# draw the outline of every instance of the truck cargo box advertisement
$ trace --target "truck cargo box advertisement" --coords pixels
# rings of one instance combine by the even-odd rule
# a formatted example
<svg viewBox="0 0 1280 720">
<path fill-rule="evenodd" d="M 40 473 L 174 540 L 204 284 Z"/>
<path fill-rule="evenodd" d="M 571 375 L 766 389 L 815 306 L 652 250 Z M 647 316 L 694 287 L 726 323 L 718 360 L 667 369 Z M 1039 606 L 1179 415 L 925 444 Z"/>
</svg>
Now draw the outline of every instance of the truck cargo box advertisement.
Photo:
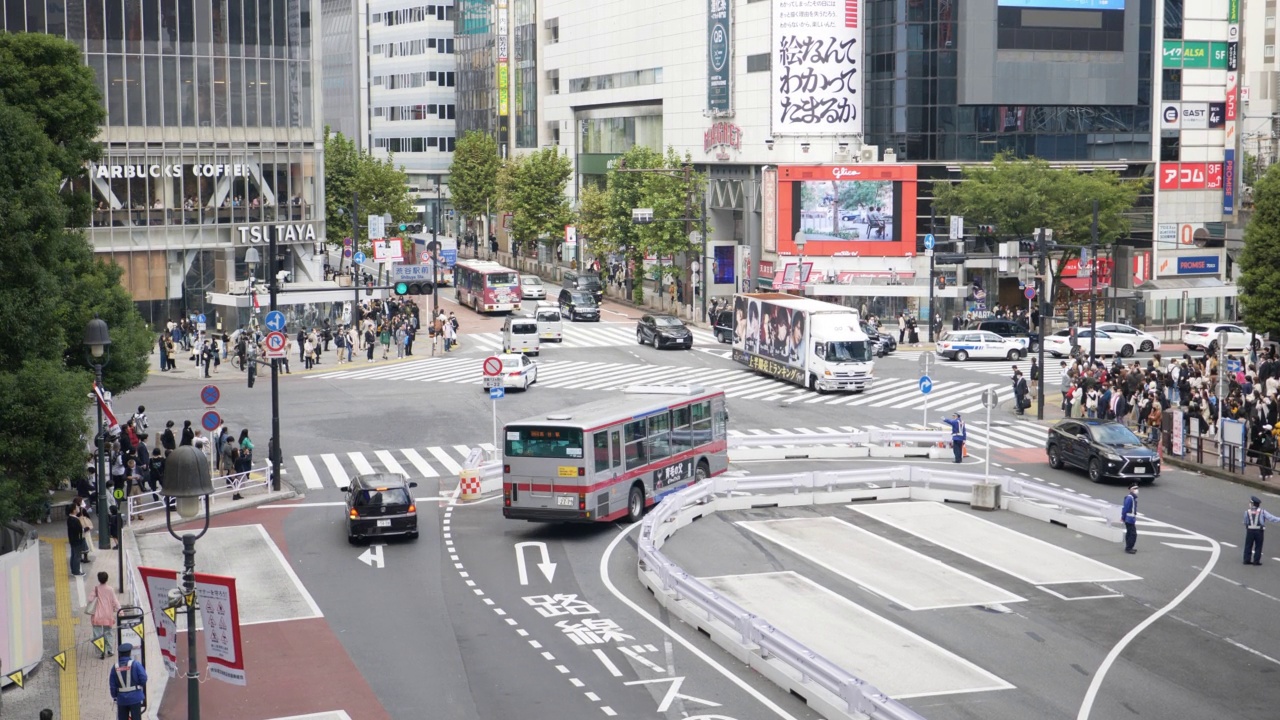
<svg viewBox="0 0 1280 720">
<path fill-rule="evenodd" d="M 733 359 L 759 372 L 820 392 L 832 390 L 850 390 L 858 392 L 869 388 L 872 382 L 872 342 L 861 329 L 858 314 L 854 309 L 821 301 L 782 294 L 738 294 L 734 302 Z"/>
</svg>

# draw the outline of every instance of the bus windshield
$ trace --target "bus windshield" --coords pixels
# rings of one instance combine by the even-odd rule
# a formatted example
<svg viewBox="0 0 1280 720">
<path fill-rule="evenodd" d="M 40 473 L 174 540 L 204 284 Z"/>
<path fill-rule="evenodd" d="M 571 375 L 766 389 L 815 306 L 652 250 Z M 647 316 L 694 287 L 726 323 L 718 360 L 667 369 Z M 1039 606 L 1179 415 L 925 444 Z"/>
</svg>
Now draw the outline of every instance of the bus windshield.
<svg viewBox="0 0 1280 720">
<path fill-rule="evenodd" d="M 583 434 L 581 429 L 553 427 L 519 427 L 507 426 L 505 437 L 505 455 L 509 457 L 521 457 L 571 459 L 583 459 Z"/>
<path fill-rule="evenodd" d="M 826 353 L 825 360 L 832 362 L 867 362 L 872 360 L 872 349 L 870 343 L 863 341 L 843 341 L 841 342 L 830 342 L 826 344 Z"/>
<path fill-rule="evenodd" d="M 491 273 L 487 275 L 488 287 L 494 287 L 513 286 L 517 285 L 517 274 L 512 272 L 500 273 Z"/>
</svg>

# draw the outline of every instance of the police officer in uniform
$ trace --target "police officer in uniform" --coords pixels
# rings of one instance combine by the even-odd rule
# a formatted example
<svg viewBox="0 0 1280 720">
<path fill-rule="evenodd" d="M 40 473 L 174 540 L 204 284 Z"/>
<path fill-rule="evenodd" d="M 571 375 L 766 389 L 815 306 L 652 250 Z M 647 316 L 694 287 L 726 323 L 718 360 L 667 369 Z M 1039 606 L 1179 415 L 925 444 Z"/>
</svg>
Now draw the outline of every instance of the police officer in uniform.
<svg viewBox="0 0 1280 720">
<path fill-rule="evenodd" d="M 1138 507 L 1137 500 L 1139 491 L 1138 484 L 1130 484 L 1129 493 L 1125 496 L 1122 508 L 1122 521 L 1125 526 L 1125 552 L 1129 554 L 1136 554 L 1135 546 L 1137 537 L 1136 522 L 1138 515 Z"/>
<path fill-rule="evenodd" d="M 1244 513 L 1244 523 L 1246 530 L 1246 536 L 1244 545 L 1243 564 L 1261 565 L 1261 558 L 1264 536 L 1264 529 L 1267 522 L 1280 522 L 1279 518 L 1260 507 L 1261 500 L 1255 496 L 1250 497 L 1250 506 Z"/>
<path fill-rule="evenodd" d="M 130 657 L 133 647 L 131 643 L 122 643 L 119 647 L 119 659 L 117 665 L 110 671 L 109 680 L 110 693 L 117 705 L 117 720 L 141 720 L 143 708 L 146 704 L 146 685 L 148 678 L 146 670 L 142 663 Z"/>
<path fill-rule="evenodd" d="M 952 433 L 952 446 L 954 457 L 954 463 L 962 463 L 964 445 L 967 439 L 967 433 L 964 422 L 961 418 L 960 413 L 956 412 L 951 419 L 946 419 L 942 420 L 951 427 Z"/>
</svg>

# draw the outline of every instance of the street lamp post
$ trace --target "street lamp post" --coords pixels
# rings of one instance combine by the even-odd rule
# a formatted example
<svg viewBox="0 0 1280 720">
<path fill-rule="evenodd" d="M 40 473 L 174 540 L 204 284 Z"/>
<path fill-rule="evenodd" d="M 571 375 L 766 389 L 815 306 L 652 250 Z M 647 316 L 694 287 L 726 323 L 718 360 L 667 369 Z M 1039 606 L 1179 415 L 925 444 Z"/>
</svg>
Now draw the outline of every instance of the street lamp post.
<svg viewBox="0 0 1280 720">
<path fill-rule="evenodd" d="M 99 550 L 109 549 L 111 540 L 109 529 L 108 508 L 109 501 L 106 487 L 105 440 L 102 405 L 98 395 L 102 388 L 104 366 L 109 362 L 111 341 L 107 323 L 96 316 L 87 324 L 83 342 L 87 349 L 88 359 L 95 376 L 95 403 L 97 407 L 96 462 L 96 481 L 99 536 Z"/>
<path fill-rule="evenodd" d="M 804 283 L 805 279 L 804 264 L 804 249 L 807 242 L 807 236 L 803 231 L 795 234 L 793 241 L 798 251 L 799 257 L 797 280 L 800 295 L 804 296 Z"/>
<path fill-rule="evenodd" d="M 1096 336 L 1097 330 L 1096 305 L 1098 236 L 1099 232 L 1098 224 L 1099 202 L 1095 199 L 1092 204 L 1091 244 L 1089 266 L 1090 287 L 1089 302 L 1091 323 L 1090 352 L 1089 357 L 1091 364 L 1096 357 Z"/>
<path fill-rule="evenodd" d="M 209 496 L 214 492 L 208 458 L 200 451 L 191 446 L 181 446 L 171 453 L 166 462 L 165 482 L 161 491 L 166 498 L 166 526 L 171 536 L 182 541 L 184 562 L 183 579 L 183 593 L 186 600 L 188 668 L 187 678 L 188 700 L 187 720 L 200 720 L 199 688 L 200 684 L 196 653 L 195 542 L 206 533 L 209 527 Z M 199 516 L 202 503 L 204 507 L 204 525 L 198 534 L 188 533 L 179 536 L 172 524 L 172 515 L 175 508 L 181 519 L 192 520 Z"/>
</svg>

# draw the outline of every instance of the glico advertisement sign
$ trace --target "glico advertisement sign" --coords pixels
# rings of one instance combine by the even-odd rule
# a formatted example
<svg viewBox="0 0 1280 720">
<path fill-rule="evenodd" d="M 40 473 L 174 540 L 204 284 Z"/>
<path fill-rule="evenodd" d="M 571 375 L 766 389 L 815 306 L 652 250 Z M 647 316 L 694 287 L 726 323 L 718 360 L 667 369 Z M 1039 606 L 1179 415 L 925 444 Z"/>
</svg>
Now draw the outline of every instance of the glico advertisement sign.
<svg viewBox="0 0 1280 720">
<path fill-rule="evenodd" d="M 778 171 L 777 214 L 777 251 L 782 254 L 801 255 L 794 241 L 797 233 L 804 232 L 803 254 L 807 257 L 854 256 L 906 256 L 916 251 L 916 167 L 912 165 L 865 165 L 781 166 Z"/>
</svg>

